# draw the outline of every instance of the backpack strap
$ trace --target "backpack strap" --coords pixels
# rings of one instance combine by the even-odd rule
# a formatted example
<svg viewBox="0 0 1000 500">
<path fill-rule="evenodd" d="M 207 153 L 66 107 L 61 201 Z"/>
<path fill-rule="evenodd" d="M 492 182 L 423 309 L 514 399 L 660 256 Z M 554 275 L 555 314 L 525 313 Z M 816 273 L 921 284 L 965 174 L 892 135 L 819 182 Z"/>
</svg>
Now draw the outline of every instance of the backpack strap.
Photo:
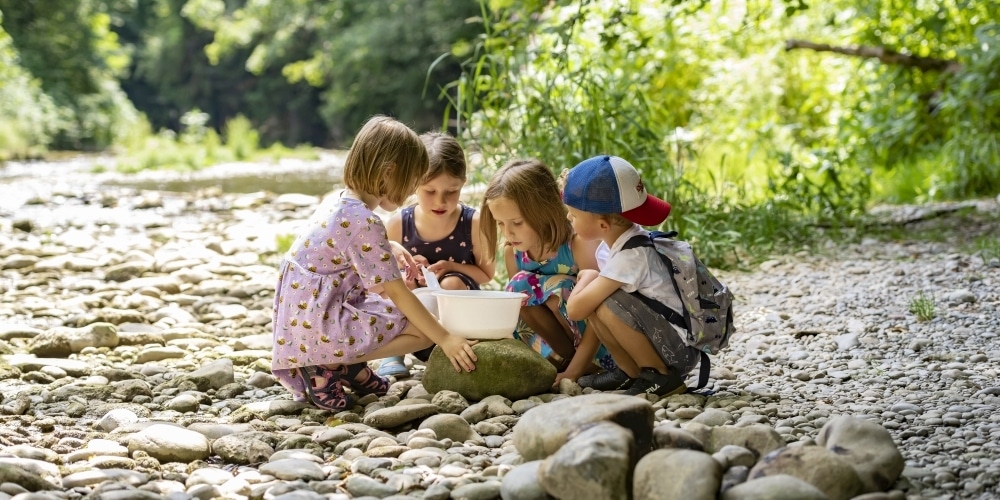
<svg viewBox="0 0 1000 500">
<path fill-rule="evenodd" d="M 673 273 L 674 265 L 667 256 L 655 250 L 653 239 L 655 237 L 666 237 L 665 235 L 672 234 L 676 235 L 676 232 L 666 233 L 656 231 L 651 233 L 648 237 L 644 235 L 636 235 L 626 241 L 622 248 L 624 250 L 640 247 L 649 247 L 654 249 L 654 251 L 660 258 L 671 274 L 671 281 L 678 296 L 681 297 L 680 291 L 676 282 L 673 277 Z M 690 329 L 690 322 L 685 310 L 683 315 L 671 309 L 661 302 L 646 296 L 637 291 L 630 293 L 639 299 L 674 325 L 686 330 Z"/>
<path fill-rule="evenodd" d="M 682 297 L 679 287 L 673 275 L 674 264 L 665 254 L 655 250 L 654 238 L 671 238 L 677 235 L 676 231 L 665 232 L 659 231 L 651 231 L 648 237 L 644 235 L 636 235 L 626 241 L 622 248 L 624 250 L 640 247 L 652 247 L 671 274 L 670 278 L 678 297 Z M 661 302 L 635 291 L 630 293 L 671 323 L 685 330 L 690 330 L 690 322 L 686 308 L 682 316 Z M 710 372 L 710 360 L 706 352 L 700 351 L 700 362 L 698 384 L 695 390 L 701 389 L 707 385 Z"/>
</svg>

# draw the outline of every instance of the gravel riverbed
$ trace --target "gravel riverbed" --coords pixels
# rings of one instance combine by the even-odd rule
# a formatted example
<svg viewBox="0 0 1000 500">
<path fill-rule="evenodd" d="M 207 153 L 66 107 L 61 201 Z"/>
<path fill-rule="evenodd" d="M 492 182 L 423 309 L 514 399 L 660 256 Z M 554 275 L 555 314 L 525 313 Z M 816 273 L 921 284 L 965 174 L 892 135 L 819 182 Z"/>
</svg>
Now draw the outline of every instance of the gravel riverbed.
<svg viewBox="0 0 1000 500">
<path fill-rule="evenodd" d="M 320 198 L 305 194 L 229 193 L 210 188 L 188 193 L 148 191 L 96 182 L 99 177 L 79 168 L 64 174 L 10 176 L 0 189 L 0 434 L 0 498 L 236 498 L 529 498 L 512 479 L 529 454 L 515 439 L 515 426 L 526 435 L 529 415 L 595 395 L 569 383 L 550 393 L 514 402 L 501 397 L 471 402 L 448 390 L 429 395 L 420 383 L 421 365 L 382 398 L 368 396 L 349 412 L 333 415 L 291 400 L 269 373 L 270 319 L 279 243 L 306 219 Z M 821 430 L 842 415 L 885 428 L 905 462 L 894 484 L 864 498 L 996 498 L 1000 481 L 1000 210 L 995 199 L 952 206 L 893 208 L 883 215 L 910 220 L 889 236 L 862 238 L 770 259 L 748 270 L 719 273 L 737 294 L 737 332 L 729 348 L 714 359 L 710 397 L 688 395 L 649 401 L 657 430 L 683 429 L 696 435 L 704 428 L 766 426 L 785 443 L 802 446 L 824 441 Z M 726 479 L 738 483 L 739 452 L 720 459 Z M 604 433 L 588 449 L 608 446 Z"/>
</svg>

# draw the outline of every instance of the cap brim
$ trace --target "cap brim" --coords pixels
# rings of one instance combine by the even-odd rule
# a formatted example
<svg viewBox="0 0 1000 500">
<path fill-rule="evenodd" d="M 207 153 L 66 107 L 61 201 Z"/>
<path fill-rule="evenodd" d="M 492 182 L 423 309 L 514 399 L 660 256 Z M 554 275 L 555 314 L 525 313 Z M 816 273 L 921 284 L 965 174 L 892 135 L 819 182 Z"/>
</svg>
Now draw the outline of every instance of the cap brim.
<svg viewBox="0 0 1000 500">
<path fill-rule="evenodd" d="M 669 203 L 656 197 L 647 194 L 646 200 L 643 204 L 636 208 L 622 213 L 622 216 L 642 226 L 658 226 L 668 217 L 671 207 Z"/>
</svg>

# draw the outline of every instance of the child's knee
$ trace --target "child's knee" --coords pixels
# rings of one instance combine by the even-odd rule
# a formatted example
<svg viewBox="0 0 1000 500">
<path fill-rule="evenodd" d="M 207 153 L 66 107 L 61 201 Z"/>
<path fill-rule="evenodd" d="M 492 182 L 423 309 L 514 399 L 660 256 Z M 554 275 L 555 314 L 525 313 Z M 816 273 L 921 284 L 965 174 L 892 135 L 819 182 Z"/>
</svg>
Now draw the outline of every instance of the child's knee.
<svg viewBox="0 0 1000 500">
<path fill-rule="evenodd" d="M 456 276 L 452 275 L 453 276 L 447 276 L 440 280 L 440 285 L 443 289 L 450 290 L 468 290 L 469 288 L 467 284 L 463 280 Z"/>
</svg>

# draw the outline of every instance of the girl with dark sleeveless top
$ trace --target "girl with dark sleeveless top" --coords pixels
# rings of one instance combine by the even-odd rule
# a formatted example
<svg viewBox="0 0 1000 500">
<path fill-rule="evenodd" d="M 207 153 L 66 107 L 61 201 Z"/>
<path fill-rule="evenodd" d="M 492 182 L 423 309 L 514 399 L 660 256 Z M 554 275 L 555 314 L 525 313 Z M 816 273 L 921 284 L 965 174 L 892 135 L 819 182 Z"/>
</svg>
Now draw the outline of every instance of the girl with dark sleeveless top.
<svg viewBox="0 0 1000 500">
<path fill-rule="evenodd" d="M 412 255 L 425 257 L 433 272 L 433 264 L 444 260 L 463 265 L 467 264 L 476 265 L 476 260 L 473 250 L 473 222 L 476 212 L 474 208 L 463 205 L 459 205 L 460 212 L 458 222 L 451 233 L 444 238 L 434 241 L 426 241 L 420 237 L 415 220 L 415 213 L 416 206 L 407 207 L 401 211 L 402 227 L 402 238 L 400 242 Z M 464 284 L 464 288 L 477 290 L 481 287 L 473 278 L 459 271 L 446 271 L 439 276 L 439 281 L 449 281 L 448 277 L 455 277 Z M 456 284 L 457 289 L 463 288 Z"/>
<path fill-rule="evenodd" d="M 465 152 L 454 138 L 446 134 L 433 132 L 420 135 L 428 151 L 429 171 L 416 189 L 417 204 L 406 208 L 390 218 L 386 225 L 388 238 L 399 243 L 411 253 L 415 261 L 435 274 L 442 288 L 456 290 L 475 289 L 492 280 L 495 270 L 494 260 L 483 253 L 487 247 L 484 237 L 479 228 L 479 213 L 473 208 L 461 204 L 459 200 L 466 178 Z M 384 358 L 377 372 L 382 375 L 401 377 L 410 375 L 402 357 Z M 406 284 L 412 288 L 424 286 L 422 273 L 414 272 L 415 279 Z M 413 353 L 420 359 L 426 360 L 431 348 Z"/>
</svg>

